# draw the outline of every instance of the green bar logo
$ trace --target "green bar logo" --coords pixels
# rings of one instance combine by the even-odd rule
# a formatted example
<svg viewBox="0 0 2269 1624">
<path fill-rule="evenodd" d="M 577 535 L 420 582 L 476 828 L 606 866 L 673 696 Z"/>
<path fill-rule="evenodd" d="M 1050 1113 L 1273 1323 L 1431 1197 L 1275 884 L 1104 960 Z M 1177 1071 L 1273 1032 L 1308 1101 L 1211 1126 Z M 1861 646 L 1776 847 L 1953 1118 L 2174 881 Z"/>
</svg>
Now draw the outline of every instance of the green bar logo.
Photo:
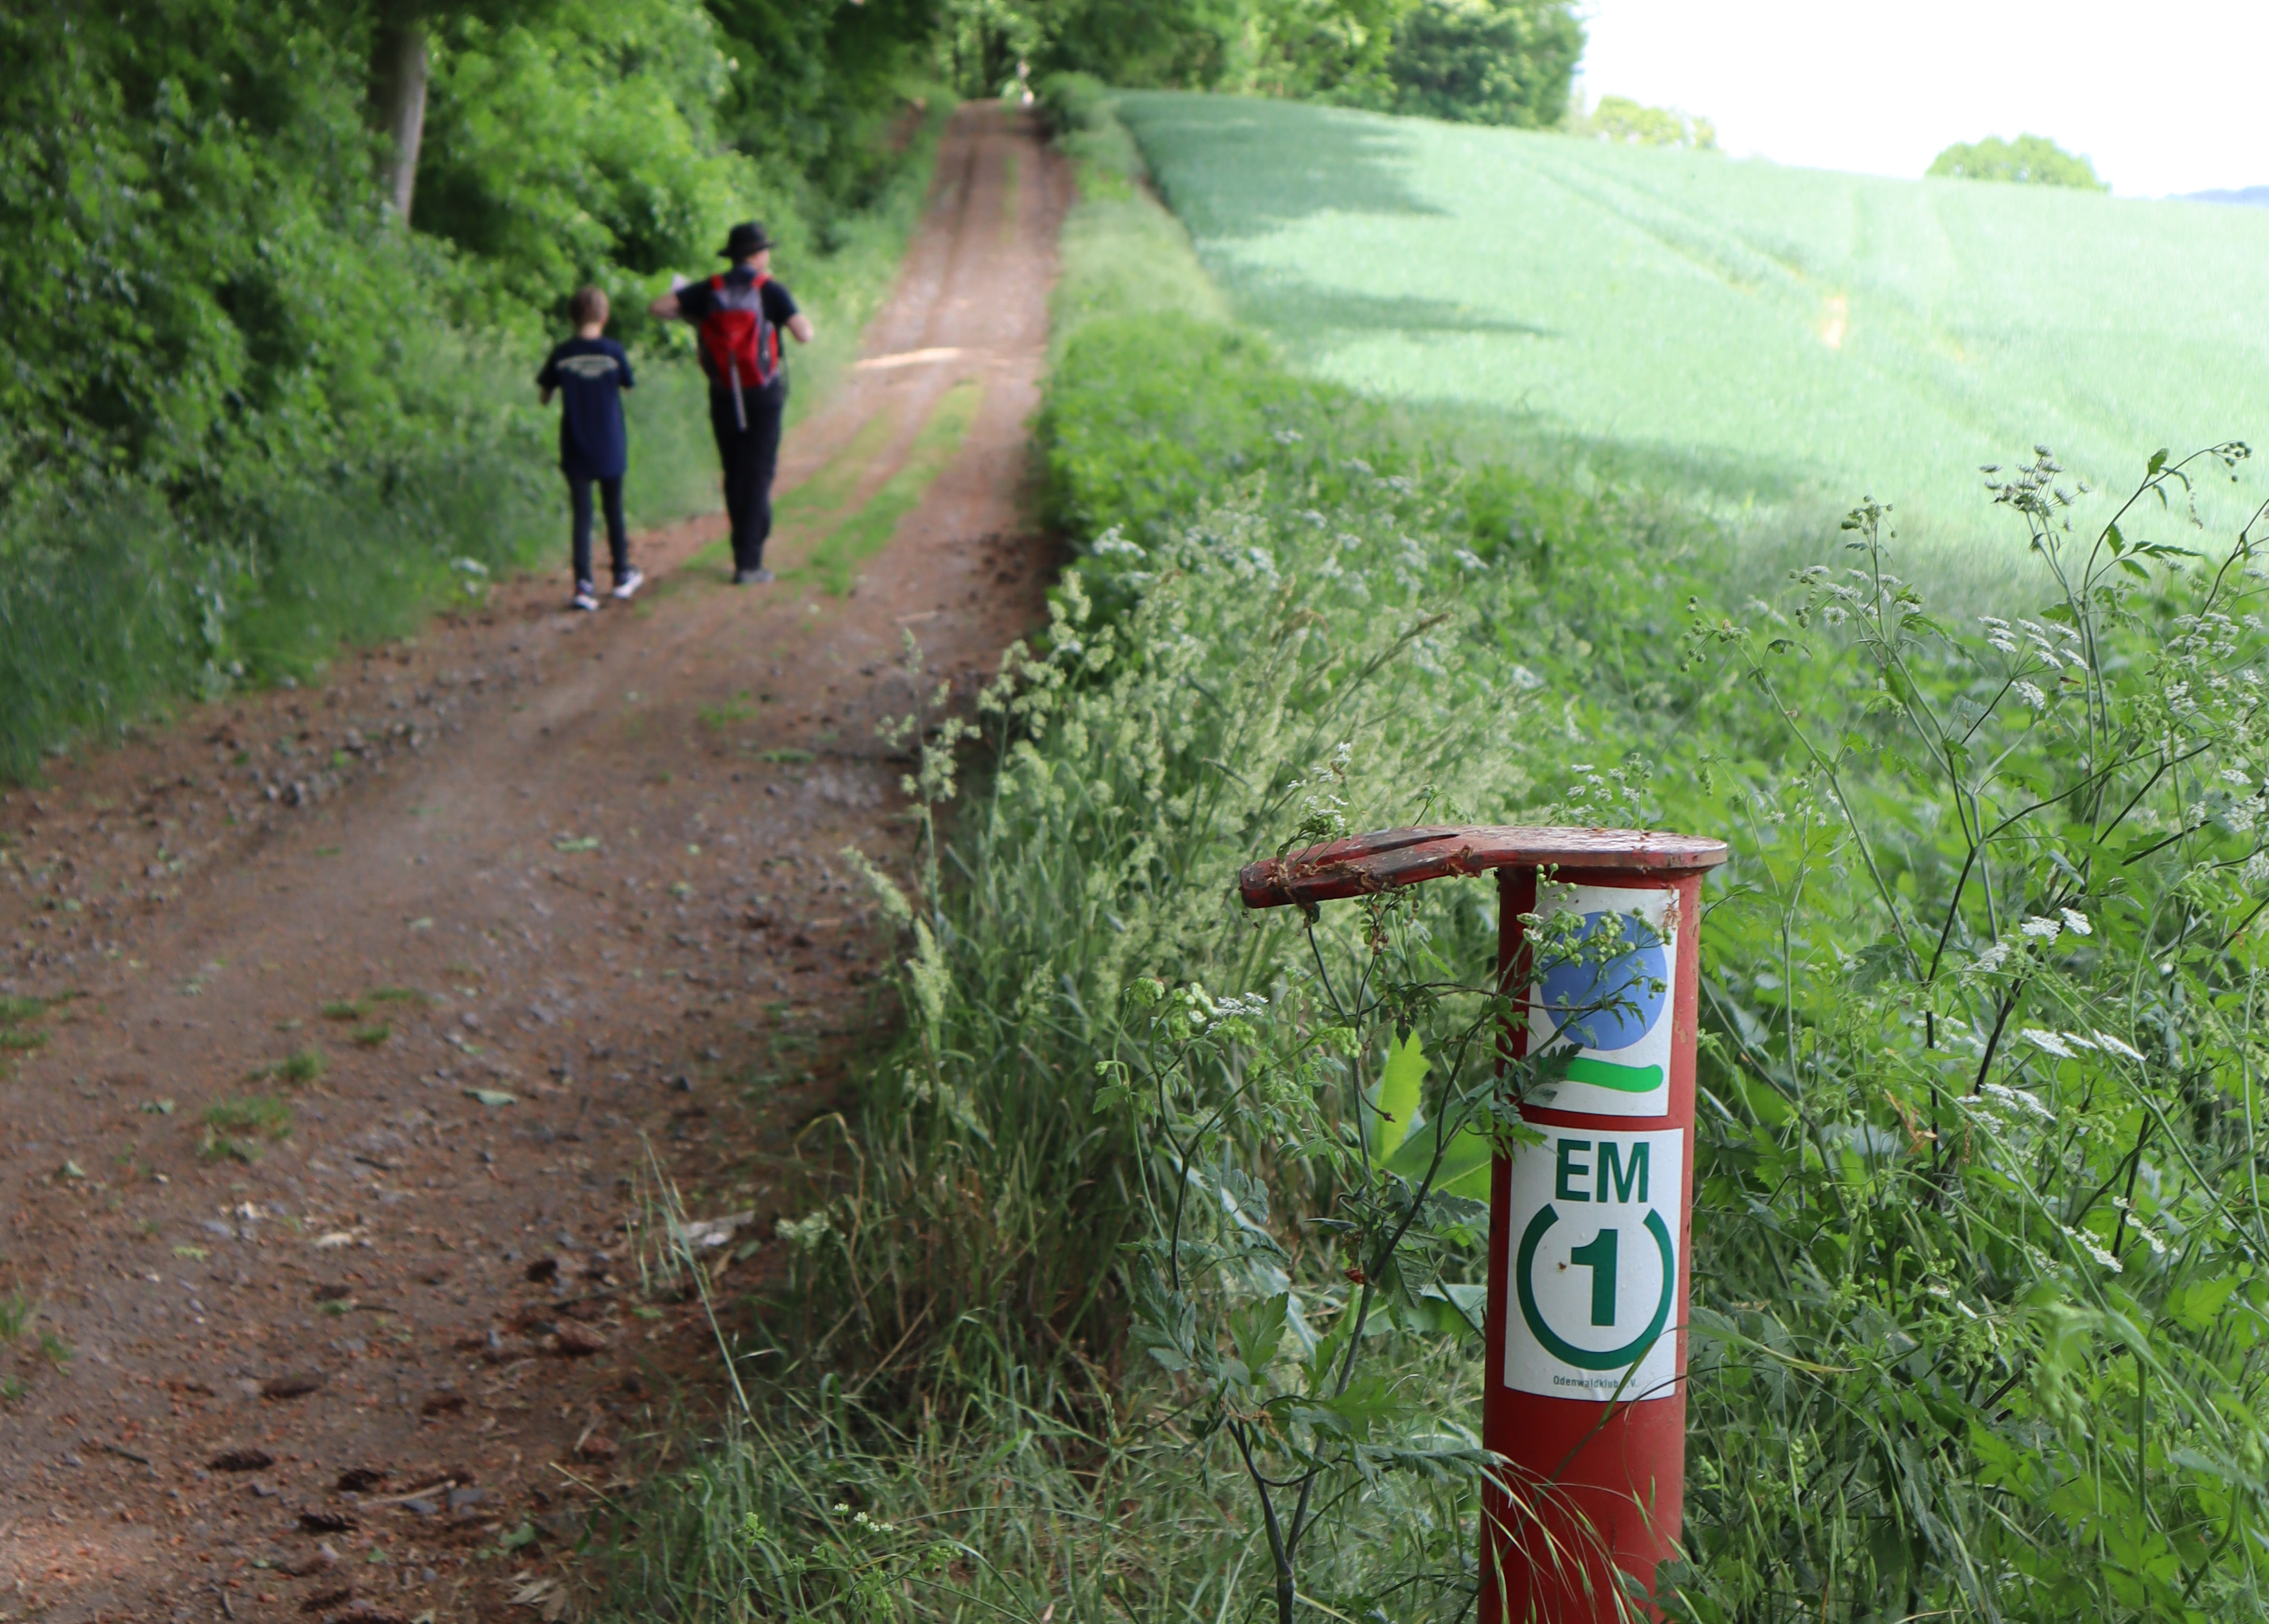
<svg viewBox="0 0 2269 1624">
<path fill-rule="evenodd" d="M 1624 1093 L 1639 1094 L 1652 1093 L 1661 1087 L 1666 1077 L 1660 1066 L 1628 1066 L 1581 1055 L 1571 1059 L 1567 1072 L 1568 1079 Z"/>
</svg>

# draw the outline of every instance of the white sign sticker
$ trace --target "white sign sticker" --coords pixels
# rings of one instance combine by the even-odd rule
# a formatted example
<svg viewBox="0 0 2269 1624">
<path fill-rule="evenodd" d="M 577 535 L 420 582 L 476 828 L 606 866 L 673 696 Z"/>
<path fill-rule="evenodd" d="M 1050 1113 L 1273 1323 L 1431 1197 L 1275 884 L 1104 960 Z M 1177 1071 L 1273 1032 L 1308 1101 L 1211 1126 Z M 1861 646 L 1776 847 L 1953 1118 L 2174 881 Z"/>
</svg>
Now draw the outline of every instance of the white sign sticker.
<svg viewBox="0 0 2269 1624">
<path fill-rule="evenodd" d="M 1676 1376 L 1678 1253 L 1684 1200 L 1685 1141 L 1682 1129 L 1627 1133 L 1546 1127 L 1543 1144 L 1520 1147 L 1511 1157 L 1504 1385 L 1516 1391 L 1558 1397 L 1642 1401 L 1672 1396 Z"/>
<path fill-rule="evenodd" d="M 1667 1114 L 1678 930 L 1678 895 L 1674 890 L 1548 885 L 1539 899 L 1539 913 L 1548 920 L 1571 911 L 1582 917 L 1581 940 L 1589 944 L 1608 937 L 1621 947 L 1603 958 L 1598 947 L 1578 960 L 1553 965 L 1530 992 L 1529 1053 L 1571 1052 L 1567 1076 L 1541 1085 L 1526 1096 L 1529 1104 L 1592 1115 L 1657 1117 Z"/>
</svg>

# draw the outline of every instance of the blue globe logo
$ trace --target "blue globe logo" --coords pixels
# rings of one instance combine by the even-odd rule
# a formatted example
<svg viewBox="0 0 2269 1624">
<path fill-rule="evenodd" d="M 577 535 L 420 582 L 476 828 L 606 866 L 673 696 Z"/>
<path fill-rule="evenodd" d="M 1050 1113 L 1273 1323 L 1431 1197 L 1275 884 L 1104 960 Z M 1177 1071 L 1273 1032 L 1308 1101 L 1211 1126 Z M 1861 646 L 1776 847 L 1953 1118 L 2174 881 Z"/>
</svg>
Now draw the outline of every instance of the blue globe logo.
<svg viewBox="0 0 2269 1624">
<path fill-rule="evenodd" d="M 1589 959 L 1558 964 L 1543 977 L 1541 997 L 1559 1036 L 1567 1037 L 1578 1048 L 1611 1052 L 1629 1047 L 1653 1029 L 1661 1017 L 1668 998 L 1667 955 L 1660 937 L 1643 919 L 1601 911 L 1585 913 L 1579 940 L 1585 942 L 1618 927 L 1626 950 L 1606 961 Z"/>
</svg>

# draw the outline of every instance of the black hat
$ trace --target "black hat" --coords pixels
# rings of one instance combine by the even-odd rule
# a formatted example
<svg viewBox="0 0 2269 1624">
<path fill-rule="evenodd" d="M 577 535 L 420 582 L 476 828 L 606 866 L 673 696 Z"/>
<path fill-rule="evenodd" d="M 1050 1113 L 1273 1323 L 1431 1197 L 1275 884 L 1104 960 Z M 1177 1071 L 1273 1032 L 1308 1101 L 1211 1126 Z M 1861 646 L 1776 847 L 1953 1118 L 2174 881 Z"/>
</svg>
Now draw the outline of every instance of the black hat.
<svg viewBox="0 0 2269 1624">
<path fill-rule="evenodd" d="M 735 225 L 730 229 L 725 247 L 718 252 L 724 257 L 735 260 L 746 259 L 772 247 L 773 244 L 761 222 L 749 221 Z"/>
</svg>

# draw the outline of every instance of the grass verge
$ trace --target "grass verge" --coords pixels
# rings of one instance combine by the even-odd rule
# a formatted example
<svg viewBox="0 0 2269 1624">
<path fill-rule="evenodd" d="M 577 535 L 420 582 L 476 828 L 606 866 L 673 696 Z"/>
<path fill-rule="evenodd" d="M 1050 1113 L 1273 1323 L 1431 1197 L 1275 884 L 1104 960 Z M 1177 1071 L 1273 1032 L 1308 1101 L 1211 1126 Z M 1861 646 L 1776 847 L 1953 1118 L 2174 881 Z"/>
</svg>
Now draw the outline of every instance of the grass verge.
<svg viewBox="0 0 2269 1624">
<path fill-rule="evenodd" d="M 1736 848 L 1706 913 L 1683 1553 L 1629 1583 L 1681 1620 L 2211 1619 L 2260 1613 L 2269 1414 L 2254 1377 L 2269 1337 L 2262 1165 L 2264 779 L 2252 720 L 2264 679 L 2258 531 L 2170 550 L 2137 516 L 2240 454 L 2138 460 L 2137 504 L 2078 508 L 2046 457 L 2012 466 L 1992 505 L 2037 566 L 1987 620 L 1934 619 L 1872 504 L 1755 599 L 1724 589 L 1721 534 L 1672 491 L 1458 461 L 1364 402 L 1287 372 L 1264 342 L 1201 316 L 1172 328 L 1177 365 L 1157 365 L 1161 317 L 1112 308 L 1113 249 L 1172 240 L 1123 172 L 1128 236 L 1068 250 L 1042 445 L 1053 499 L 1083 548 L 1036 645 L 1013 650 L 973 718 L 912 717 L 927 845 L 911 894 L 878 875 L 876 893 L 905 933 L 905 1036 L 781 1234 L 785 1288 L 715 1309 L 743 1398 L 735 1430 L 651 1501 L 617 1569 L 623 1612 L 828 1618 L 1469 1618 L 1476 1598 L 1479 1349 L 1453 1306 L 1482 1285 L 1478 1221 L 1375 1138 L 1379 1115 L 1507 1122 L 1531 1074 L 1460 1062 L 1495 1013 L 1469 989 L 1495 943 L 1494 893 L 1458 884 L 1303 919 L 1244 916 L 1226 893 L 1240 863 L 1350 830 L 1442 820 L 1641 825 L 1725 834 Z M 1101 96 L 1073 85 L 1058 104 L 1099 151 L 1127 151 Z"/>
</svg>

